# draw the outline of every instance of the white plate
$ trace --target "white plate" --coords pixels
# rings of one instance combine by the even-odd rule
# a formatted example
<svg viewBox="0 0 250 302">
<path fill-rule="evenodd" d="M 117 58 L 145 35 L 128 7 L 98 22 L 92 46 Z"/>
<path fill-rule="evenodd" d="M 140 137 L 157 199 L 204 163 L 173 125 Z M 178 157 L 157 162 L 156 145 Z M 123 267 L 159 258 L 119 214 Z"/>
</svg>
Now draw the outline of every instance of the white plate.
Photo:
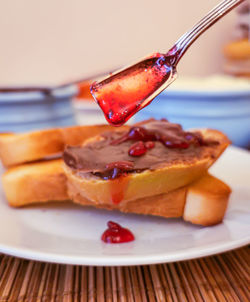
<svg viewBox="0 0 250 302">
<path fill-rule="evenodd" d="M 0 252 L 20 257 L 43 261 L 83 265 L 133 265 L 159 263 L 190 259 L 222 252 L 245 245 L 250 243 L 250 153 L 236 148 L 229 148 L 211 170 L 212 173 L 228 183 L 232 187 L 233 191 L 227 213 L 223 223 L 212 227 L 205 227 L 195 226 L 184 222 L 180 219 L 167 219 L 134 215 L 127 215 L 119 213 L 85 208 L 68 204 L 53 204 L 49 206 L 38 206 L 29 208 L 15 209 L 9 207 L 0 188 Z M 113 220 L 131 229 L 136 237 L 135 242 L 115 245 L 102 243 L 100 238 L 108 220 Z"/>
</svg>

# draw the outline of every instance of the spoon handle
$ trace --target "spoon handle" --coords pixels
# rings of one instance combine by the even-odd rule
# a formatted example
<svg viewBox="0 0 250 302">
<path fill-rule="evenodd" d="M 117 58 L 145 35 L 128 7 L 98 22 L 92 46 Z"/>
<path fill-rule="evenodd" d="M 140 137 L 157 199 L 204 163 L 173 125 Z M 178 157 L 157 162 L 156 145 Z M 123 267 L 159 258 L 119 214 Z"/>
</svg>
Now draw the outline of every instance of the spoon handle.
<svg viewBox="0 0 250 302">
<path fill-rule="evenodd" d="M 215 7 L 190 30 L 180 37 L 173 47 L 168 51 L 167 56 L 171 56 L 173 58 L 171 64 L 176 66 L 179 61 L 183 55 L 186 51 L 199 36 L 215 23 L 226 14 L 245 0 L 224 0 Z"/>
</svg>

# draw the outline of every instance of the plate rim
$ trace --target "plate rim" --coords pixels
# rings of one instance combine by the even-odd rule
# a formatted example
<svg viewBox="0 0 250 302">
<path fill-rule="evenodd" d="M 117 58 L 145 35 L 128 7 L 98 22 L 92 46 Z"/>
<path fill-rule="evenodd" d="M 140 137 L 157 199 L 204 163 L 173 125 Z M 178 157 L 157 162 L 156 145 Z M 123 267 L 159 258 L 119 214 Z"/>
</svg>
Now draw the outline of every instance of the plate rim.
<svg viewBox="0 0 250 302">
<path fill-rule="evenodd" d="M 159 254 L 147 256 L 139 256 L 141 255 L 133 256 L 130 260 L 130 257 L 118 255 L 119 256 L 111 255 L 108 258 L 102 255 L 97 257 L 83 256 L 70 256 L 60 255 L 52 253 L 38 252 L 34 252 L 30 249 L 22 249 L 12 248 L 10 249 L 0 244 L 0 253 L 24 259 L 50 263 L 74 265 L 106 266 L 127 266 L 148 265 L 155 264 L 168 263 L 180 261 L 185 261 L 214 255 L 230 251 L 250 244 L 250 236 L 231 242 L 227 242 L 221 245 L 217 245 L 209 247 L 204 247 L 197 250 L 197 248 L 192 250 L 192 248 L 187 250 L 184 249 L 178 252 L 174 252 L 166 254 Z"/>
</svg>

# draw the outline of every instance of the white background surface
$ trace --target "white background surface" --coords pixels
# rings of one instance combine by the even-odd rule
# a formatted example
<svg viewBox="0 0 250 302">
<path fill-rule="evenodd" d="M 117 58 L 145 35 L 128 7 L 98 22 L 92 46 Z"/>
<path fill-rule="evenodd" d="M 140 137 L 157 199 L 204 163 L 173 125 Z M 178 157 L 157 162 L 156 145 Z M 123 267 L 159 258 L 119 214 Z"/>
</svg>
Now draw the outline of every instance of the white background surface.
<svg viewBox="0 0 250 302">
<path fill-rule="evenodd" d="M 1 39 L 0 56 L 0 85 L 15 84 L 50 84 L 80 77 L 84 77 L 97 72 L 104 71 L 133 62 L 139 58 L 155 51 L 167 51 L 180 36 L 217 4 L 220 0 L 201 1 L 193 0 L 153 0 L 129 0 L 125 1 L 113 0 L 104 1 L 80 0 L 45 0 L 41 1 L 27 0 L 0 0 L 0 35 Z M 205 75 L 221 71 L 223 62 L 222 48 L 226 41 L 230 40 L 235 23 L 235 11 L 233 11 L 202 36 L 189 50 L 179 65 L 179 71 L 181 75 Z"/>
<path fill-rule="evenodd" d="M 216 226 L 210 227 L 202 227 L 183 222 L 181 219 L 168 219 L 135 215 L 129 215 L 113 212 L 85 208 L 68 204 L 52 204 L 48 206 L 39 206 L 20 209 L 9 208 L 1 190 L 0 194 L 0 252 L 31 259 L 62 263 L 92 265 L 128 265 L 157 263 L 182 260 L 200 257 L 225 251 L 250 243 L 250 153 L 230 147 L 222 156 L 210 171 L 231 186 L 233 191 L 224 222 Z M 113 220 L 132 230 L 136 238 L 135 242 L 115 245 L 105 244 L 99 239 L 105 228 L 108 220 Z"/>
</svg>

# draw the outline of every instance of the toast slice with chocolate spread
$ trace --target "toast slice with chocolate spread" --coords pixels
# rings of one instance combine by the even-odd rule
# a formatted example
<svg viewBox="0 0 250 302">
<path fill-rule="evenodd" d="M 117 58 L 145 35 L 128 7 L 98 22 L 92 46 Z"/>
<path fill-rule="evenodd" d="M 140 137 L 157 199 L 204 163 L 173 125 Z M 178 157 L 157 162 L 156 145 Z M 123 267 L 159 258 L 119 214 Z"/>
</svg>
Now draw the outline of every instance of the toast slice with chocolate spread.
<svg viewBox="0 0 250 302">
<path fill-rule="evenodd" d="M 219 131 L 207 129 L 185 132 L 180 125 L 170 123 L 165 120 L 148 120 L 130 127 L 126 126 L 118 128 L 103 125 L 93 126 L 79 126 L 67 128 L 38 131 L 22 134 L 0 134 L 0 157 L 5 166 L 13 166 L 2 175 L 3 188 L 10 206 L 19 207 L 41 202 L 71 200 L 76 203 L 112 210 L 116 209 L 123 212 L 171 217 L 182 217 L 187 221 L 203 225 L 210 225 L 218 223 L 222 220 L 225 213 L 230 192 L 230 188 L 222 182 L 207 173 L 208 169 L 222 153 L 230 143 L 227 137 Z M 56 155 L 60 157 L 65 147 L 63 159 L 36 161 Z"/>
<path fill-rule="evenodd" d="M 131 201 L 156 196 L 167 193 L 188 185 L 201 177 L 223 152 L 230 142 L 224 134 L 218 131 L 207 129 L 185 132 L 180 125 L 170 123 L 165 120 L 148 120 L 127 130 L 112 132 L 107 132 L 87 140 L 80 146 L 68 146 L 63 153 L 65 171 L 68 181 L 68 195 L 74 201 L 77 195 L 91 202 L 97 207 L 109 205 L 124 204 Z"/>
<path fill-rule="evenodd" d="M 159 216 L 168 218 L 175 217 L 182 217 L 185 221 L 206 226 L 216 224 L 222 221 L 226 210 L 231 190 L 225 183 L 207 173 L 205 173 L 200 179 L 186 186 L 164 194 L 133 200 L 129 202 L 116 204 L 95 204 L 75 191 L 73 194 L 69 183 L 69 189 L 74 202 L 84 206 L 91 206 L 111 210 L 118 210 L 126 213 L 130 213 Z M 59 159 L 25 164 L 11 168 L 3 174 L 2 179 L 3 188 L 7 199 L 10 205 L 14 207 L 21 207 L 36 204 L 46 203 L 50 201 L 55 201 L 59 202 L 69 200 L 67 189 L 67 179 L 62 166 L 62 160 Z"/>
<path fill-rule="evenodd" d="M 0 159 L 5 167 L 9 167 L 15 165 L 34 161 L 53 156 L 61 155 L 66 145 L 70 145 L 72 146 L 81 144 L 87 139 L 108 130 L 113 130 L 113 127 L 106 125 L 93 125 L 88 126 L 75 126 L 63 128 L 59 128 L 40 130 L 24 133 L 8 133 L 0 134 Z M 126 129 L 126 126 L 122 127 Z"/>
</svg>

